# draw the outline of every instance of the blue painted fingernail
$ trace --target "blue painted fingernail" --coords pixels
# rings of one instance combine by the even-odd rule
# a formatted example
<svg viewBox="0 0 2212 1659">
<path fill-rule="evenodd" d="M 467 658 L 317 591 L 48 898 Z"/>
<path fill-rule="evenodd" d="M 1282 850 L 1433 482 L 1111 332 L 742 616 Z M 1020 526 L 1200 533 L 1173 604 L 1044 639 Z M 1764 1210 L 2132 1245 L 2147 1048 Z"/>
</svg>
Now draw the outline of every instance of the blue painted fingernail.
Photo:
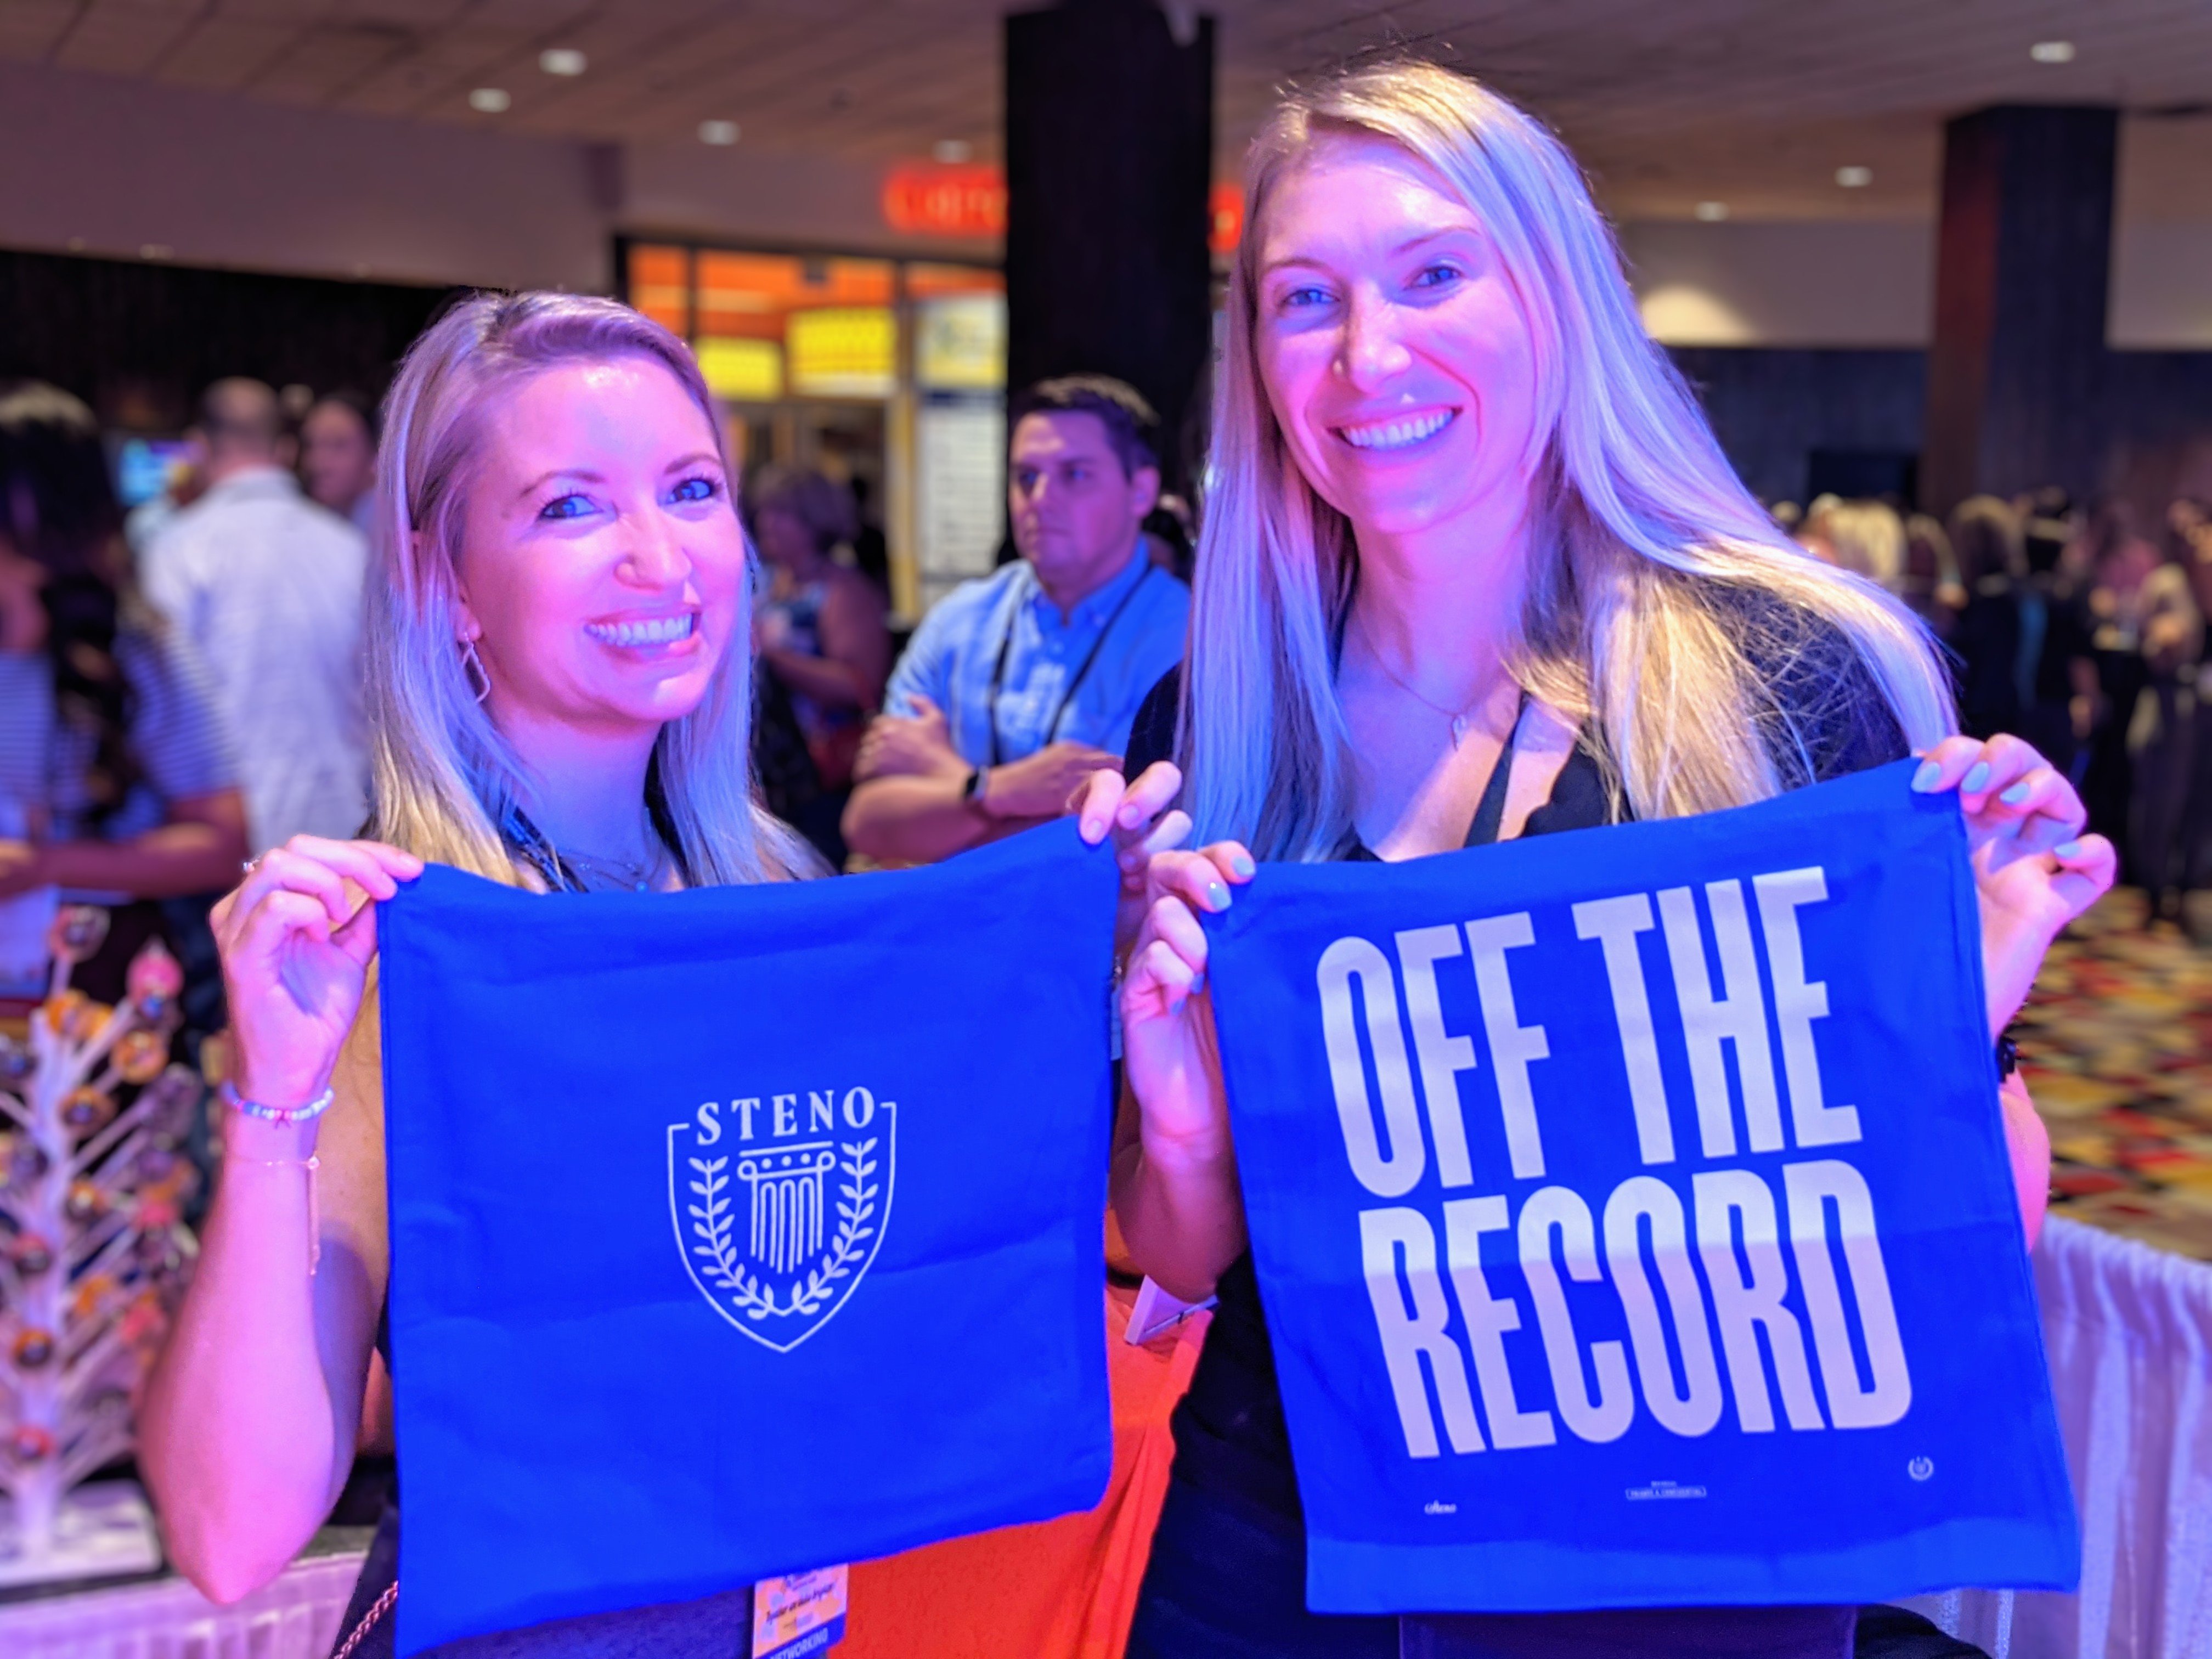
<svg viewBox="0 0 2212 1659">
<path fill-rule="evenodd" d="M 2031 792 L 2031 784 L 2023 779 L 2000 793 L 1999 799 L 2006 804 L 2017 805 L 2026 800 Z"/>
<path fill-rule="evenodd" d="M 1194 977 L 1188 988 L 1188 995 L 1196 995 L 1204 989 L 1206 976 L 1202 970 Z"/>
<path fill-rule="evenodd" d="M 1941 766 L 1930 758 L 1923 762 L 1911 778 L 1911 788 L 1917 792 L 1925 793 L 1933 790 L 1941 775 Z"/>
<path fill-rule="evenodd" d="M 2055 855 L 2063 860 L 2070 860 L 2081 856 L 2083 851 L 2082 843 L 2078 840 L 2071 840 L 2056 846 L 2052 850 Z"/>
<path fill-rule="evenodd" d="M 1960 790 L 1963 794 L 1978 793 L 1986 787 L 1990 777 L 1990 768 L 1986 762 L 1977 762 L 1961 781 Z"/>
<path fill-rule="evenodd" d="M 1235 873 L 1242 877 L 1250 877 L 1255 873 L 1256 866 L 1251 857 L 1243 852 L 1233 855 L 1231 860 L 1231 867 Z"/>
<path fill-rule="evenodd" d="M 1231 902 L 1231 895 L 1227 887 L 1218 880 L 1208 882 L 1206 891 L 1208 908 L 1213 910 L 1219 910 L 1227 908 Z"/>
</svg>

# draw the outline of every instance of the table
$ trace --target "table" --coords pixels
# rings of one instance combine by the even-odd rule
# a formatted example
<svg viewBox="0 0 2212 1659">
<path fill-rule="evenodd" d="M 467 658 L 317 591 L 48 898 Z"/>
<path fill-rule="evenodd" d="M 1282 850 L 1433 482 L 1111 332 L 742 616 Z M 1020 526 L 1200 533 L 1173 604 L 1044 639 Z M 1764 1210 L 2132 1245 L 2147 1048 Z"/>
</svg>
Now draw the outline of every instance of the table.
<svg viewBox="0 0 2212 1659">
<path fill-rule="evenodd" d="M 0 1651 L 11 1659 L 325 1659 L 333 1645 L 368 1546 L 369 1528 L 327 1527 L 276 1580 L 229 1607 L 217 1607 L 174 1573 L 152 1575 L 88 1588 L 51 1587 L 0 1602 Z"/>
<path fill-rule="evenodd" d="M 1915 1601 L 1932 1620 L 2000 1659 L 2203 1659 L 2212 1653 L 2212 1266 L 2053 1215 L 2033 1258 L 2058 1411 L 2084 1540 L 2081 1586 L 2077 1595 L 1966 1591 Z"/>
</svg>

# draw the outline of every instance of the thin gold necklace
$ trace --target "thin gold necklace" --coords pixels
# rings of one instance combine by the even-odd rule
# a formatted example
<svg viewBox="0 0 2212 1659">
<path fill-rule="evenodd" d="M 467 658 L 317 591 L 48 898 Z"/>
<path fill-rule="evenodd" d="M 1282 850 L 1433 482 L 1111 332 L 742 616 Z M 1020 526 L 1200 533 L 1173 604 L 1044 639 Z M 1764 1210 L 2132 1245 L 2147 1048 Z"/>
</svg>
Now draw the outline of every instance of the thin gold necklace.
<svg viewBox="0 0 2212 1659">
<path fill-rule="evenodd" d="M 622 860 L 568 850 L 561 855 L 582 875 L 595 878 L 616 889 L 644 891 L 652 890 L 665 869 L 668 852 L 655 836 L 653 851 L 642 861 Z"/>
<path fill-rule="evenodd" d="M 1443 716 L 1449 722 L 1451 742 L 1455 751 L 1460 747 L 1468 728 L 1469 715 L 1480 703 L 1495 690 L 1495 686 L 1486 686 L 1457 710 L 1432 701 L 1396 673 L 1384 659 L 1364 624 L 1359 632 L 1373 662 L 1393 683 L 1423 705 Z"/>
</svg>

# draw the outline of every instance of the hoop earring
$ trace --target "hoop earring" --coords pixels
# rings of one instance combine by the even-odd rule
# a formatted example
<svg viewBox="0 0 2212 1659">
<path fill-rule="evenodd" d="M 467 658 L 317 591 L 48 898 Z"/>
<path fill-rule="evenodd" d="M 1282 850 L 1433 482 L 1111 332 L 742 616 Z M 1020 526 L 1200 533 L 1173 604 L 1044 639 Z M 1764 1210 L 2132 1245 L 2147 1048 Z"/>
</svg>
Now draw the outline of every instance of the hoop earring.
<svg viewBox="0 0 2212 1659">
<path fill-rule="evenodd" d="M 487 701 L 491 689 L 491 681 L 479 655 L 475 637 L 468 635 L 461 640 L 461 659 L 465 677 L 468 680 L 477 704 L 482 705 Z"/>
</svg>

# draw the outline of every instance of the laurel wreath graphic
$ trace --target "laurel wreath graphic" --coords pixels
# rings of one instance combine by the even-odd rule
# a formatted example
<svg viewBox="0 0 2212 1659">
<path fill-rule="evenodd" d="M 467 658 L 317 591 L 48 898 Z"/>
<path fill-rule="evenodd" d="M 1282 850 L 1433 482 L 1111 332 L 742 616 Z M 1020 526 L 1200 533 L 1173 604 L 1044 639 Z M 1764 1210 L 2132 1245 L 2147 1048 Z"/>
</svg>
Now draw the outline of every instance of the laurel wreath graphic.
<svg viewBox="0 0 2212 1659">
<path fill-rule="evenodd" d="M 803 1285 L 793 1285 L 787 1305 L 749 1271 L 732 1243 L 733 1220 L 726 1170 L 729 1158 L 688 1160 L 697 1178 L 688 1184 L 700 1202 L 687 1206 L 698 1242 L 692 1250 L 709 1264 L 708 1276 L 750 1321 L 810 1315 L 817 1310 L 838 1281 L 849 1274 L 864 1241 L 872 1237 L 879 1183 L 874 1182 L 876 1138 L 841 1144 L 838 1227 L 822 1261 L 809 1272 Z"/>
</svg>

